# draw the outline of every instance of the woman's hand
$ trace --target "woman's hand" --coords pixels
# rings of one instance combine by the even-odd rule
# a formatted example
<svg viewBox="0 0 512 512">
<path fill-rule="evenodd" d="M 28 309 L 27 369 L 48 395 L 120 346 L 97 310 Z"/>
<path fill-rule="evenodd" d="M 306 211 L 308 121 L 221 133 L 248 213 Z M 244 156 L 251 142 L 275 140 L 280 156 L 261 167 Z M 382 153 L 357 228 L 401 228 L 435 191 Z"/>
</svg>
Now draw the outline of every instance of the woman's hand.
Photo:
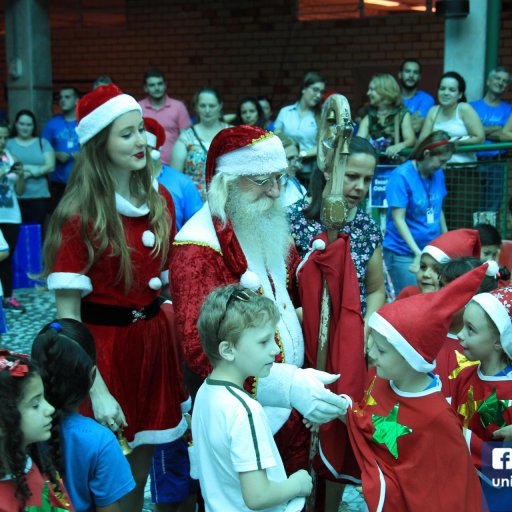
<svg viewBox="0 0 512 512">
<path fill-rule="evenodd" d="M 108 427 L 113 431 L 117 431 L 121 427 L 128 426 L 123 412 L 119 404 L 109 391 L 99 371 L 96 368 L 96 375 L 90 391 L 90 397 L 95 419 L 101 424 Z"/>
<path fill-rule="evenodd" d="M 413 273 L 417 273 L 419 271 L 421 254 L 416 254 L 413 261 L 409 267 L 409 271 Z"/>
<path fill-rule="evenodd" d="M 385 153 L 387 157 L 393 158 L 398 157 L 399 153 L 404 149 L 404 145 L 403 143 L 399 143 L 397 144 L 391 145 L 387 147 Z"/>
<path fill-rule="evenodd" d="M 109 428 L 115 432 L 121 427 L 126 427 L 127 423 L 123 412 L 117 400 L 109 393 L 94 394 L 91 392 L 90 397 L 95 419 L 101 424 Z"/>
</svg>

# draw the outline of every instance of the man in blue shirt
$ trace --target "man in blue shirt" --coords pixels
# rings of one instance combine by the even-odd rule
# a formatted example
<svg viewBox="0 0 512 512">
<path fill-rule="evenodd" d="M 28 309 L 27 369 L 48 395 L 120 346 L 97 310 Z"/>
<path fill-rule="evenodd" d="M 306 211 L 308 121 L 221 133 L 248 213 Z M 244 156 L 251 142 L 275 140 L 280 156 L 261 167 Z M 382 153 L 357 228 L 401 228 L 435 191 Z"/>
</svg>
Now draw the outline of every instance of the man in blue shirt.
<svg viewBox="0 0 512 512">
<path fill-rule="evenodd" d="M 78 137 L 75 130 L 76 126 L 75 108 L 79 97 L 79 92 L 73 87 L 65 87 L 59 91 L 59 105 L 63 114 L 55 116 L 48 121 L 43 130 L 42 137 L 48 141 L 55 151 L 56 161 L 55 171 L 50 174 L 50 180 L 52 200 L 52 211 L 55 209 L 63 194 L 77 155 L 79 151 Z"/>
<path fill-rule="evenodd" d="M 165 140 L 165 131 L 162 125 L 156 120 L 152 118 L 144 117 L 144 122 L 147 141 L 147 145 L 150 151 L 158 182 L 164 186 L 171 195 L 174 203 L 176 227 L 178 231 L 203 205 L 201 197 L 198 190 L 190 177 L 162 163 L 160 159 L 160 149 L 163 145 Z"/>
<path fill-rule="evenodd" d="M 504 67 L 498 67 L 490 71 L 486 82 L 487 88 L 486 95 L 481 99 L 470 103 L 477 112 L 484 126 L 486 138 L 486 143 L 492 143 L 492 141 L 500 141 L 500 137 L 502 129 L 512 112 L 512 106 L 502 99 L 507 90 L 510 83 L 510 73 Z M 489 152 L 482 152 L 482 156 L 489 155 Z M 498 152 L 493 153 L 498 154 Z"/>
<path fill-rule="evenodd" d="M 399 74 L 398 74 L 402 89 L 402 100 L 405 106 L 410 111 L 413 128 L 416 134 L 420 132 L 425 118 L 429 110 L 435 103 L 434 98 L 423 90 L 419 90 L 418 86 L 421 79 L 421 65 L 419 61 L 415 59 L 407 59 L 402 62 Z"/>
<path fill-rule="evenodd" d="M 484 126 L 486 139 L 485 144 L 491 144 L 495 141 L 499 142 L 503 127 L 512 113 L 512 106 L 502 99 L 510 83 L 510 74 L 505 67 L 498 67 L 490 71 L 486 82 L 487 88 L 486 95 L 481 99 L 470 103 L 478 114 Z M 497 211 L 501 203 L 503 192 L 503 183 L 504 169 L 502 164 L 494 163 L 480 163 L 479 168 L 481 175 L 480 211 Z M 499 150 L 477 152 L 478 160 L 499 160 L 500 156 Z"/>
</svg>

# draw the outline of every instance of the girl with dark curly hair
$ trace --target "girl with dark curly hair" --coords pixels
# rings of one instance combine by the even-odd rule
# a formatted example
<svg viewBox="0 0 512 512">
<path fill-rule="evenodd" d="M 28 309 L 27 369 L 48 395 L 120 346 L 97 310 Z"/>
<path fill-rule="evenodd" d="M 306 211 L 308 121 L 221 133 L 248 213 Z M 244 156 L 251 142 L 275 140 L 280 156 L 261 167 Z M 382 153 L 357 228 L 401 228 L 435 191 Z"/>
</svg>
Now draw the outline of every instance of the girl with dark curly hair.
<svg viewBox="0 0 512 512">
<path fill-rule="evenodd" d="M 112 431 L 91 419 L 78 414 L 79 407 L 88 396 L 96 371 L 96 352 L 94 339 L 88 328 L 82 323 L 73 319 L 60 319 L 48 324 L 39 332 L 32 346 L 32 357 L 39 365 L 47 399 L 54 405 L 56 410 L 49 445 L 51 457 L 58 470 L 63 476 L 73 504 L 77 511 L 95 510 L 99 507 L 109 507 L 117 505 L 119 500 L 136 486 L 129 465 Z"/>
<path fill-rule="evenodd" d="M 40 374 L 32 361 L 26 355 L 13 353 L 6 350 L 0 350 L 0 402 L 1 406 L 0 423 L 0 511 L 24 511 L 29 506 L 30 510 L 53 511 L 74 510 L 55 469 L 45 451 L 39 449 L 39 443 L 51 439 L 52 416 L 55 410 L 45 399 L 43 383 Z"/>
</svg>

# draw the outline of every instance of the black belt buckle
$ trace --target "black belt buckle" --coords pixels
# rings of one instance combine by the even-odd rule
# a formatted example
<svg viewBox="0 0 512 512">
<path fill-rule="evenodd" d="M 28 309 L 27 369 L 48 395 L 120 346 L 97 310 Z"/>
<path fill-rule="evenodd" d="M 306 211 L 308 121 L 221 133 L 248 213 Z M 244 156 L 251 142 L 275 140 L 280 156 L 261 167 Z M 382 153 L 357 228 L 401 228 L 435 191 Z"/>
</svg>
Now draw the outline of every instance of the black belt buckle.
<svg viewBox="0 0 512 512">
<path fill-rule="evenodd" d="M 132 313 L 132 323 L 136 323 L 137 321 L 146 319 L 147 318 L 145 310 L 145 307 L 143 307 L 139 310 L 132 310 L 131 315 Z"/>
</svg>

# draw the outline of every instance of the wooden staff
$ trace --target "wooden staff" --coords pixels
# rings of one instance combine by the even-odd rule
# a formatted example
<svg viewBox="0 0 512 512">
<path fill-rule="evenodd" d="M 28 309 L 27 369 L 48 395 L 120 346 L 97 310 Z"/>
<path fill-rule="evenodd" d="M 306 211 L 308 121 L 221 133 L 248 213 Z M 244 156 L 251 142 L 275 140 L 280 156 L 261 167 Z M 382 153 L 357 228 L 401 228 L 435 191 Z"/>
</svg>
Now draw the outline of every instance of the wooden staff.
<svg viewBox="0 0 512 512">
<path fill-rule="evenodd" d="M 317 148 L 317 161 L 319 169 L 326 174 L 327 183 L 323 192 L 321 215 L 321 221 L 327 227 L 328 243 L 334 242 L 338 236 L 338 232 L 343 226 L 346 220 L 348 209 L 343 192 L 343 187 L 346 164 L 349 153 L 349 144 L 353 131 L 349 103 L 345 97 L 335 93 L 329 97 L 324 105 L 320 124 Z M 330 319 L 332 306 L 331 299 L 327 283 L 324 277 L 322 290 L 316 369 L 325 371 L 329 346 Z M 318 452 L 319 444 L 319 434 L 315 432 L 311 436 L 309 463 L 309 467 L 313 482 L 313 490 L 306 503 L 306 512 L 313 512 L 315 508 L 317 480 L 312 461 Z"/>
</svg>

